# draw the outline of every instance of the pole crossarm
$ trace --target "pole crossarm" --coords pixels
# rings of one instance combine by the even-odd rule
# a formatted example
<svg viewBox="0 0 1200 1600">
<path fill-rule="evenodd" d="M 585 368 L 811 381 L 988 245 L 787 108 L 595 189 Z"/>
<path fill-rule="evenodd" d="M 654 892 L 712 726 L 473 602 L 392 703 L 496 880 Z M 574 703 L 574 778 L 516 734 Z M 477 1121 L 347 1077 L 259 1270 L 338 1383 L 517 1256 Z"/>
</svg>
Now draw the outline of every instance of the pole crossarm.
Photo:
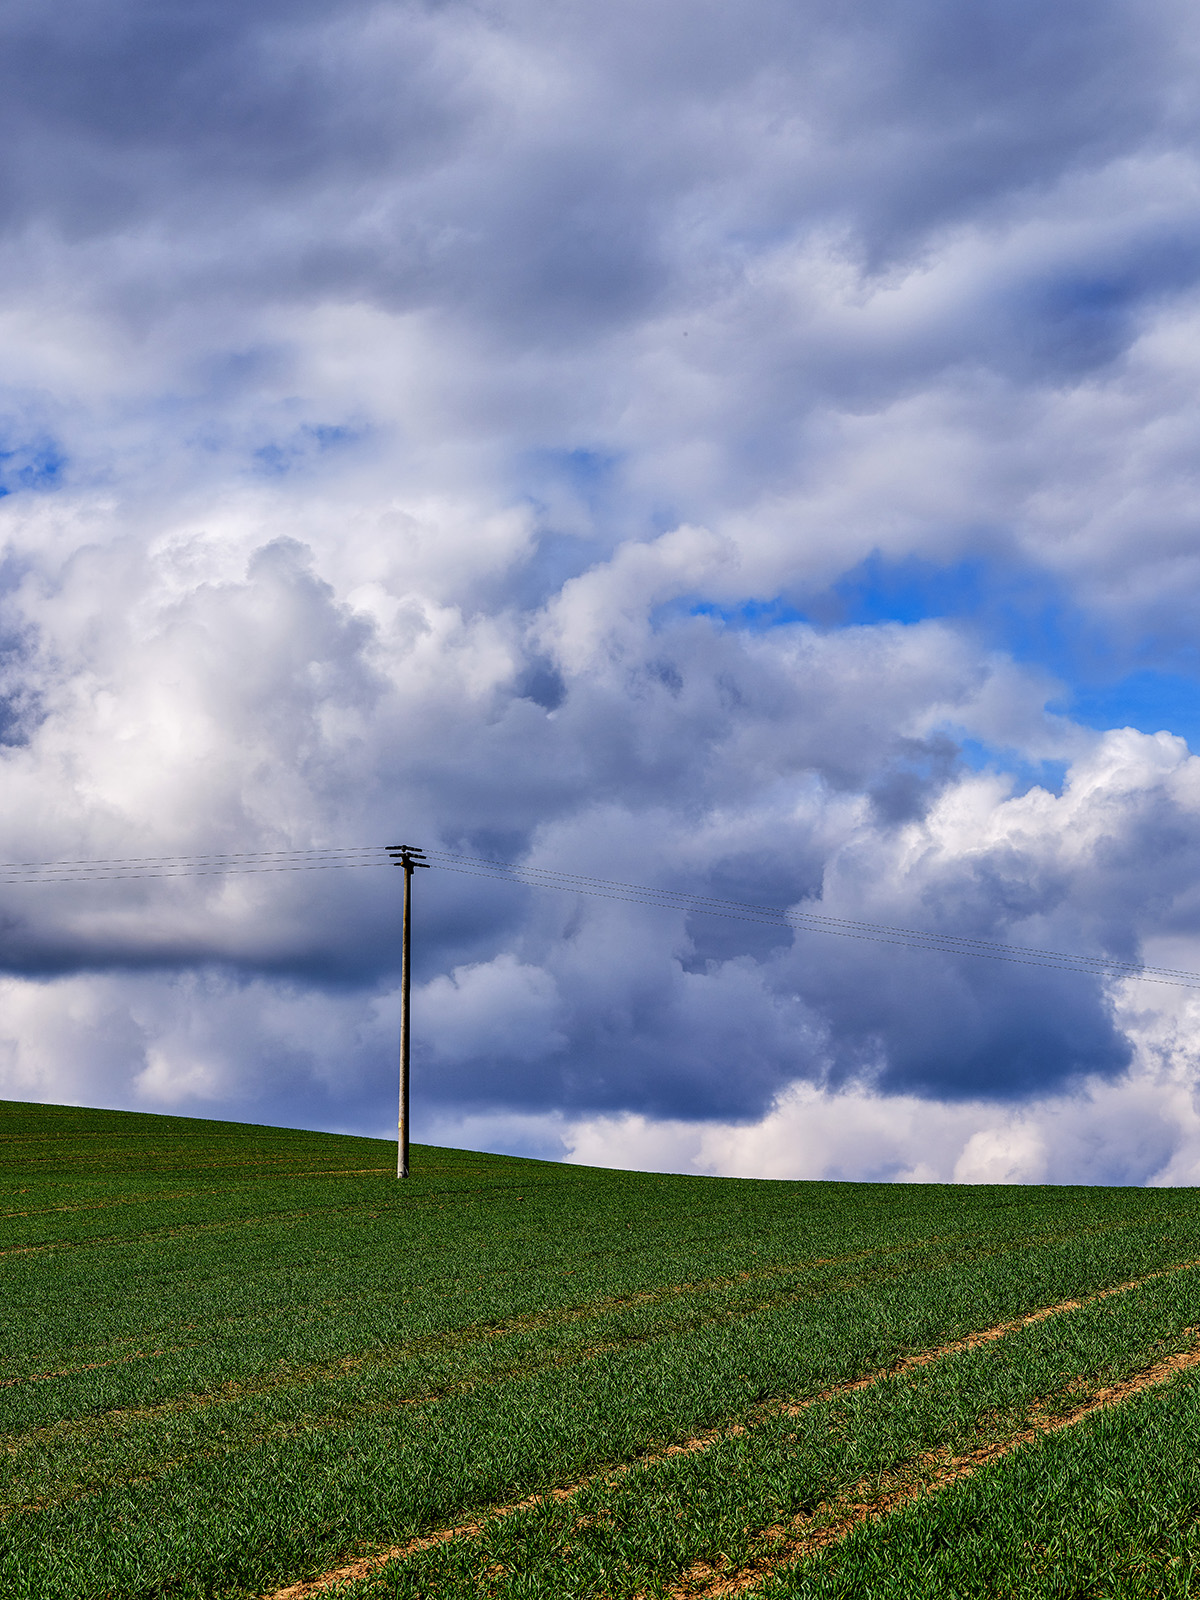
<svg viewBox="0 0 1200 1600">
<path fill-rule="evenodd" d="M 425 852 L 420 848 L 407 845 L 390 845 L 385 848 L 394 865 L 403 866 L 407 873 L 418 867 L 430 868 L 431 863 L 425 858 Z"/>
</svg>

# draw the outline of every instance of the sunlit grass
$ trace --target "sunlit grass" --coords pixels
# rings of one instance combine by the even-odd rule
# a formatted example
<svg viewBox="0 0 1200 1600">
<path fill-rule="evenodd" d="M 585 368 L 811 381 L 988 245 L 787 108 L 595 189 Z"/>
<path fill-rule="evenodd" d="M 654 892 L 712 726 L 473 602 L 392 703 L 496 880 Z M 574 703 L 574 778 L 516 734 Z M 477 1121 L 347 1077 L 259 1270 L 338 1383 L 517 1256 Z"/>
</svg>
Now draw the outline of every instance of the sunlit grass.
<svg viewBox="0 0 1200 1600">
<path fill-rule="evenodd" d="M 0 1390 L 0 1594 L 23 1597 L 251 1596 L 568 1484 L 573 1494 L 486 1519 L 478 1533 L 386 1565 L 355 1583 L 355 1592 L 406 1595 L 651 1594 L 744 1568 L 799 1593 L 856 1593 L 891 1528 L 913 1528 L 905 1561 L 926 1561 L 922 1519 L 1018 1470 L 1015 1455 L 798 1563 L 780 1561 L 782 1530 L 840 1517 L 871 1484 L 916 1483 L 934 1458 L 1002 1438 L 1188 1343 L 1200 1318 L 1199 1273 L 1179 1271 L 848 1393 L 825 1393 L 970 1333 L 1200 1257 L 1200 1209 L 1192 1192 L 770 1183 L 623 1174 L 418 1147 L 410 1181 L 396 1183 L 392 1147 L 375 1141 L 173 1119 L 8 1104 L 0 1107 L 0 1267 L 4 1365 Z M 1109 1424 L 1091 1420 L 1018 1458 L 1081 1450 Z M 1179 1384 L 1135 1403 L 1169 1416 Z M 705 1449 L 661 1457 L 667 1447 L 705 1434 Z M 1052 1571 L 1054 1540 L 1042 1541 L 1039 1570 Z"/>
</svg>

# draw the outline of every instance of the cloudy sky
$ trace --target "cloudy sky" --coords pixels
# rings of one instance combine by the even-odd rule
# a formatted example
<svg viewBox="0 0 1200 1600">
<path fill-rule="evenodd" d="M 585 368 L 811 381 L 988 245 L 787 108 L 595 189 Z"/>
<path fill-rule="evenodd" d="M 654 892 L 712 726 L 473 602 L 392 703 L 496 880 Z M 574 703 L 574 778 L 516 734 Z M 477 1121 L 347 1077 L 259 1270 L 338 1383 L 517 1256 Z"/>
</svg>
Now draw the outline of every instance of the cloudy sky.
<svg viewBox="0 0 1200 1600">
<path fill-rule="evenodd" d="M 541 867 L 1029 946 L 1200 969 L 1200 96 L 1200 20 L 1182 0 L 652 0 L 376 0 L 9 0 L 0 34 L 0 859 L 18 862 L 412 842 Z M 415 1135 L 425 1139 L 620 1165 L 779 1176 L 1200 1183 L 1200 993 L 519 887 L 436 869 L 417 880 Z M 399 874 L 378 869 L 0 889 L 0 1095 L 383 1133 L 394 1124 Z"/>
</svg>

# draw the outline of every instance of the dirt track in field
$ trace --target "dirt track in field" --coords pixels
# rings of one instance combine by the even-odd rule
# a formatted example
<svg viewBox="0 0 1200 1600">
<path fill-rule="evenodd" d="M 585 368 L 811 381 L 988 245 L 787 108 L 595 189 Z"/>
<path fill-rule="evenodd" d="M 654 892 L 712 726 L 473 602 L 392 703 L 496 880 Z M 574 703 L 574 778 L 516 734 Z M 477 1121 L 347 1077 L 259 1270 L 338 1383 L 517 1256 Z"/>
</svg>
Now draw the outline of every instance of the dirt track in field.
<svg viewBox="0 0 1200 1600">
<path fill-rule="evenodd" d="M 405 1357 L 495 1342 L 509 1336 L 543 1328 L 566 1327 L 614 1312 L 657 1304 L 691 1295 L 701 1296 L 744 1283 L 791 1275 L 800 1276 L 817 1268 L 854 1264 L 888 1252 L 877 1249 L 850 1253 L 844 1256 L 785 1263 L 725 1276 L 691 1280 L 611 1296 L 577 1305 L 567 1305 L 513 1316 L 502 1322 L 470 1325 L 417 1337 L 365 1355 L 348 1354 L 303 1364 L 287 1361 L 279 1363 L 279 1373 L 260 1374 L 253 1384 L 234 1379 L 214 1390 L 178 1396 L 151 1406 L 124 1409 L 110 1414 L 126 1420 L 200 1409 L 250 1392 L 264 1393 L 273 1388 L 350 1376 L 366 1367 L 383 1368 Z M 0 1379 L 0 1388 L 73 1376 L 80 1372 L 163 1354 L 190 1344 L 120 1355 L 115 1358 Z M 771 1298 L 750 1302 L 721 1315 L 751 1315 L 793 1297 L 804 1298 L 815 1293 L 804 1283 Z M 406 1404 L 430 1403 L 443 1396 L 435 1393 L 414 1395 Z M 592 1353 L 603 1353 L 620 1345 L 598 1346 Z"/>
<path fill-rule="evenodd" d="M 275 1590 L 263 1600 L 303 1600 L 369 1576 L 382 1567 L 456 1540 L 478 1538 L 488 1523 L 538 1506 L 569 1501 L 594 1484 L 617 1481 L 632 1471 L 682 1455 L 693 1454 L 740 1435 L 773 1417 L 798 1415 L 810 1407 L 999 1340 L 1045 1320 L 1129 1292 L 1146 1283 L 1200 1266 L 1198 1257 L 1080 1298 L 1062 1301 L 904 1358 L 899 1362 L 800 1400 L 777 1401 L 761 1408 L 745 1421 L 719 1426 L 626 1463 L 604 1469 L 558 1487 L 491 1508 L 477 1516 L 359 1558 L 317 1576 Z M 1133 1378 L 1100 1392 L 1065 1416 L 1034 1425 L 1008 1440 L 944 1464 L 937 1476 L 845 1510 L 838 1519 L 814 1530 L 811 1517 L 786 1529 L 765 1530 L 764 1537 L 778 1536 L 787 1549 L 774 1548 L 762 1562 L 739 1573 L 717 1575 L 715 1569 L 692 1569 L 686 1580 L 690 1585 L 668 1591 L 678 1598 L 742 1593 L 767 1580 L 777 1570 L 847 1536 L 860 1522 L 882 1515 L 970 1473 L 988 1461 L 1007 1454 L 1045 1434 L 1067 1427 L 1100 1409 L 1116 1404 L 1200 1362 L 1199 1348 L 1158 1363 Z"/>
<path fill-rule="evenodd" d="M 1121 1383 L 1101 1389 L 1069 1412 L 1034 1423 L 1007 1438 L 966 1453 L 920 1463 L 927 1470 L 914 1480 L 883 1485 L 881 1492 L 857 1502 L 839 1501 L 784 1526 L 764 1530 L 763 1539 L 773 1543 L 769 1553 L 736 1571 L 722 1571 L 706 1563 L 688 1569 L 681 1582 L 666 1591 L 675 1600 L 716 1600 L 753 1591 L 787 1568 L 843 1540 L 861 1526 L 897 1512 L 1048 1435 L 1065 1430 L 1100 1411 L 1117 1407 L 1150 1388 L 1160 1386 L 1184 1371 L 1200 1366 L 1200 1341 L 1192 1349 L 1161 1360 Z"/>
<path fill-rule="evenodd" d="M 166 1418 L 200 1413 L 210 1408 L 307 1384 L 350 1378 L 368 1366 L 383 1370 L 404 1357 L 489 1343 L 531 1330 L 569 1327 L 609 1313 L 794 1275 L 800 1278 L 818 1268 L 855 1265 L 895 1254 L 898 1247 L 877 1247 L 840 1256 L 782 1263 L 711 1278 L 682 1281 L 579 1304 L 525 1313 L 502 1323 L 477 1324 L 420 1337 L 390 1350 L 336 1357 L 302 1366 L 287 1364 L 252 1381 L 231 1380 L 210 1391 L 182 1394 L 148 1405 L 115 1408 L 0 1438 L 0 1447 L 11 1456 L 69 1434 L 80 1440 Z M 471 1378 L 405 1395 L 383 1404 L 374 1399 L 257 1431 L 257 1441 L 314 1434 L 328 1427 L 343 1427 L 352 1413 L 364 1418 L 439 1404 L 478 1388 L 611 1355 L 679 1328 L 657 1328 L 561 1351 L 551 1349 L 539 1362 L 525 1358 Z M 159 1472 L 222 1456 L 224 1444 L 174 1456 L 154 1470 L 75 1483 L 60 1496 L 0 1504 L 0 1524 L 15 1515 L 80 1501 L 119 1484 L 127 1487 L 151 1481 Z M 689 1326 L 739 1319 L 790 1301 L 819 1299 L 847 1286 L 843 1279 L 815 1287 L 804 1281 L 762 1298 L 707 1312 Z M 7 1382 L 24 1384 L 53 1381 L 100 1367 L 159 1358 L 190 1346 L 188 1342 L 130 1353 L 104 1361 L 30 1375 Z"/>
</svg>

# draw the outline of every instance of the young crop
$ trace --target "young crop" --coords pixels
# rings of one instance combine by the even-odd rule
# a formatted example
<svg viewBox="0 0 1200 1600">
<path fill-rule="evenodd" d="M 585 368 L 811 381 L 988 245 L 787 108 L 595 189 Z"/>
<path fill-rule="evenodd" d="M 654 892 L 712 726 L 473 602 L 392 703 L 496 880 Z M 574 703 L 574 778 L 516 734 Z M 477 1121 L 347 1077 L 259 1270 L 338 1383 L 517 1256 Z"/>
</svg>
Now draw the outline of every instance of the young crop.
<svg viewBox="0 0 1200 1600">
<path fill-rule="evenodd" d="M 0 1104 L 0 1435 L 0 1592 L 17 1600 L 89 1600 L 103 1596 L 267 1597 L 316 1582 L 361 1595 L 638 1595 L 717 1592 L 722 1584 L 800 1594 L 923 1592 L 878 1588 L 872 1551 L 892 1549 L 886 1529 L 913 1527 L 910 1579 L 945 1534 L 938 1509 L 1106 1432 L 1094 1397 L 1195 1350 L 1200 1307 L 1200 1211 L 1192 1192 L 785 1183 L 625 1174 L 427 1148 L 413 1150 L 413 1178 L 397 1184 L 392 1147 L 377 1141 L 173 1118 Z M 1120 1404 L 1131 1414 L 1171 1415 L 1186 1375 Z M 1044 1572 L 1078 1549 L 1065 1499 L 1058 1534 L 1038 1546 Z M 1142 1546 L 1176 1550 L 1158 1522 Z M 948 1478 L 946 1462 L 971 1459 L 970 1477 Z M 950 1595 L 960 1570 L 940 1555 Z"/>
</svg>

